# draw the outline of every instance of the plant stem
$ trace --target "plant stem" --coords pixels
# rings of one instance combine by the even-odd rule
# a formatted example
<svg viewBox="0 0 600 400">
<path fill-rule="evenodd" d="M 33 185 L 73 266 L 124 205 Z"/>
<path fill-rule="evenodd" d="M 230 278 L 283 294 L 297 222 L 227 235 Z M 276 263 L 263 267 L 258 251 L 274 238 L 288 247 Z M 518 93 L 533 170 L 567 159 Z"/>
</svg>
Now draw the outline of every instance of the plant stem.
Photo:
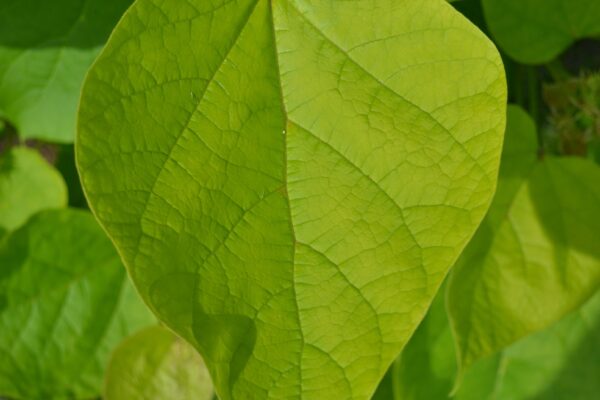
<svg viewBox="0 0 600 400">
<path fill-rule="evenodd" d="M 525 96 L 524 87 L 525 83 L 524 74 L 525 67 L 521 65 L 515 65 L 515 74 L 514 78 L 512 82 L 512 87 L 514 88 L 515 98 L 516 103 L 522 107 L 527 109 L 525 102 Z"/>
<path fill-rule="evenodd" d="M 528 105 L 528 110 L 537 127 L 538 147 L 540 155 L 543 154 L 544 148 L 544 140 L 542 132 L 540 98 L 540 82 L 537 67 L 532 66 L 527 68 Z"/>
</svg>

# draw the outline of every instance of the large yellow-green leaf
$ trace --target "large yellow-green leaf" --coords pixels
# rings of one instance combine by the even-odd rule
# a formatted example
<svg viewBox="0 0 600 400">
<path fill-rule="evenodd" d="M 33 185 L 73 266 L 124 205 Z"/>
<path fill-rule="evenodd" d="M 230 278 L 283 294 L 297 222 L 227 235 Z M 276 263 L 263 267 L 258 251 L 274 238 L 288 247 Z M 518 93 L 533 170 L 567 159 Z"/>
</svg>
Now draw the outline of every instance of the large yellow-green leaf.
<svg viewBox="0 0 600 400">
<path fill-rule="evenodd" d="M 541 64 L 552 60 L 577 40 L 585 38 L 600 36 L 600 1 L 596 0 L 482 0 L 486 19 L 490 30 L 502 49 L 507 52 L 509 56 L 520 62 L 530 64 Z"/>
<path fill-rule="evenodd" d="M 85 73 L 104 44 L 113 27 L 133 0 L 3 0 L 0 3 L 0 115 L 15 125 L 22 138 L 35 138 L 59 142 L 72 142 L 74 138 L 77 102 Z"/>
<path fill-rule="evenodd" d="M 422 317 L 446 273 L 478 226 L 494 191 L 504 127 L 506 89 L 501 61 L 491 42 L 443 0 L 327 0 L 236 0 L 171 2 L 140 0 L 128 11 L 89 74 L 82 95 L 77 146 L 78 165 L 91 207 L 118 247 L 140 292 L 158 316 L 202 352 L 221 398 L 368 398 Z"/>
<path fill-rule="evenodd" d="M 457 263 L 450 277 L 448 304 L 462 370 L 478 359 L 502 349 L 523 336 L 544 328 L 580 306 L 600 287 L 600 247 L 597 242 L 600 226 L 600 167 L 586 159 L 546 157 L 537 160 L 535 145 L 535 126 L 527 114 L 519 108 L 512 107 L 509 112 L 506 147 L 502 160 L 498 190 L 487 217 Z"/>
<path fill-rule="evenodd" d="M 71 399 L 90 399 L 100 395 L 104 368 L 111 350 L 123 337 L 152 322 L 152 317 L 135 292 L 113 247 L 91 215 L 87 212 L 64 209 L 39 212 L 22 227 L 3 238 L 0 244 L 0 396 L 28 400 Z"/>
<path fill-rule="evenodd" d="M 124 340 L 113 353 L 106 372 L 104 396 L 104 400 L 211 400 L 213 396 L 213 388 L 208 371 L 201 357 L 194 348 L 164 327 L 154 326 L 145 329 Z"/>
<path fill-rule="evenodd" d="M 10 231 L 24 223 L 30 216 L 44 209 L 65 207 L 67 203 L 67 188 L 62 176 L 34 150 L 21 147 L 16 147 L 0 155 L 0 230 Z"/>
</svg>

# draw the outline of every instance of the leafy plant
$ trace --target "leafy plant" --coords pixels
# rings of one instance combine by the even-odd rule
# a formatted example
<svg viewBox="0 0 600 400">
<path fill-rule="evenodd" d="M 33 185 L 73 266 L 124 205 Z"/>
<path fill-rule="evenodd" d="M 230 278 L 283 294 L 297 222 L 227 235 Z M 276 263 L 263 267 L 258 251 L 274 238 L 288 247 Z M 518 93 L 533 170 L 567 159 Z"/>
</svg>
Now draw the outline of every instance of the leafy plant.
<svg viewBox="0 0 600 400">
<path fill-rule="evenodd" d="M 600 224 L 600 52 L 600 2 L 582 0 L 55 0 L 3 0 L 0 4 L 0 398 L 14 400 L 355 399 L 402 400 L 591 400 L 600 392 L 600 255 L 597 240 Z"/>
<path fill-rule="evenodd" d="M 89 73 L 82 93 L 77 146 L 78 165 L 91 207 L 119 249 L 142 296 L 161 320 L 191 343 L 202 353 L 221 399 L 281 397 L 308 398 L 368 398 L 425 313 L 444 276 L 482 219 L 494 190 L 504 126 L 505 83 L 499 56 L 486 38 L 443 1 L 413 2 L 368 2 L 218 1 L 162 2 L 140 0 L 130 8 Z M 425 81 L 436 90 L 423 90 Z M 343 17 L 344 24 L 329 23 Z"/>
</svg>

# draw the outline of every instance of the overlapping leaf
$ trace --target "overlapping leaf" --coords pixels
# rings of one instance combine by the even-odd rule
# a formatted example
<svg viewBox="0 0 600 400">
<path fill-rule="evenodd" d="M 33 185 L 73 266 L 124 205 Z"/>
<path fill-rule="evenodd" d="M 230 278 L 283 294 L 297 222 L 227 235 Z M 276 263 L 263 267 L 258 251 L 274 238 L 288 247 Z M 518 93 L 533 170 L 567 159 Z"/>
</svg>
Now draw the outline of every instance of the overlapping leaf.
<svg viewBox="0 0 600 400">
<path fill-rule="evenodd" d="M 393 396 L 384 400 L 408 400 L 441 399 L 448 398 L 453 386 L 456 372 L 456 359 L 453 341 L 444 304 L 445 290 L 442 288 L 431 305 L 426 317 L 420 325 L 401 355 L 395 362 L 390 370 L 391 377 L 388 385 L 392 386 Z"/>
<path fill-rule="evenodd" d="M 0 5 L 0 115 L 15 125 L 22 138 L 35 138 L 58 142 L 72 142 L 74 138 L 77 102 L 85 73 L 104 44 L 113 27 L 132 0 L 56 0 L 50 1 L 28 0 L 1 0 Z"/>
<path fill-rule="evenodd" d="M 594 398 L 600 389 L 600 381 L 596 379 L 600 371 L 600 349 L 598 342 L 600 331 L 600 291 L 592 299 L 579 309 L 545 330 L 536 333 L 521 340 L 498 353 L 477 362 L 466 372 L 459 389 L 449 397 L 457 371 L 454 347 L 448 340 L 451 336 L 450 326 L 445 312 L 442 292 L 435 300 L 427 316 L 391 370 L 389 380 L 382 383 L 393 391 L 393 395 L 384 400 L 414 400 L 451 398 L 455 400 L 583 400 Z"/>
<path fill-rule="evenodd" d="M 509 112 L 507 135 L 500 174 L 498 191 L 486 218 L 452 271 L 449 287 L 448 305 L 457 344 L 459 361 L 464 369 L 478 359 L 504 348 L 523 336 L 544 328 L 582 305 L 600 287 L 600 250 L 597 239 L 600 228 L 600 168 L 590 160 L 571 158 L 536 157 L 535 126 L 527 114 L 514 106 Z"/>
<path fill-rule="evenodd" d="M 501 48 L 517 61 L 528 64 L 541 64 L 552 60 L 577 40 L 585 38 L 600 36 L 600 2 L 596 0 L 482 0 L 487 23 L 491 31 Z"/>
<path fill-rule="evenodd" d="M 138 298 L 112 245 L 89 213 L 64 209 L 40 212 L 23 226 L 0 241 L 0 395 L 16 399 L 38 400 L 59 399 L 88 399 L 100 395 L 104 369 L 111 351 L 123 337 L 153 321 L 151 315 Z"/>
<path fill-rule="evenodd" d="M 169 400 L 173 399 L 182 400 L 211 400 L 213 396 L 213 389 L 209 374 L 202 359 L 195 349 L 165 328 L 157 326 L 144 329 L 123 341 L 117 348 L 112 356 L 106 372 L 104 396 L 105 400 Z"/>
<path fill-rule="evenodd" d="M 487 208 L 494 189 L 504 126 L 505 83 L 500 58 L 490 41 L 444 1 L 338 0 L 255 0 L 171 2 L 140 0 L 129 10 L 90 73 L 83 90 L 77 148 L 78 163 L 92 208 L 119 248 L 140 291 L 161 319 L 201 351 L 222 398 L 368 398 L 422 317 L 449 268 L 475 230 Z"/>
<path fill-rule="evenodd" d="M 21 225 L 32 215 L 44 209 L 64 207 L 67 203 L 67 189 L 64 181 L 60 174 L 35 151 L 27 148 L 14 148 L 0 155 L 0 230 L 10 231 Z"/>
</svg>

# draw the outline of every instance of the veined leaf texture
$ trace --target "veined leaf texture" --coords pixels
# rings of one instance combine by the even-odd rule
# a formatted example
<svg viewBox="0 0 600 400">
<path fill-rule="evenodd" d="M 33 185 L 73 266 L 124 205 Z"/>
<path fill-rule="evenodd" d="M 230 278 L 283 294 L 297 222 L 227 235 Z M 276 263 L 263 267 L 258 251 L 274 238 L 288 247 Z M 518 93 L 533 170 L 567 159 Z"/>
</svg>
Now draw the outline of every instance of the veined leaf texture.
<svg viewBox="0 0 600 400">
<path fill-rule="evenodd" d="M 447 272 L 479 225 L 494 193 L 505 124 L 506 87 L 501 59 L 492 43 L 444 0 L 329 0 L 250 0 L 184 1 L 138 0 L 127 12 L 87 76 L 81 101 L 76 152 L 82 181 L 94 213 L 116 244 L 140 293 L 161 320 L 201 351 L 221 398 L 368 399 L 384 373 L 418 325 Z"/>
</svg>

